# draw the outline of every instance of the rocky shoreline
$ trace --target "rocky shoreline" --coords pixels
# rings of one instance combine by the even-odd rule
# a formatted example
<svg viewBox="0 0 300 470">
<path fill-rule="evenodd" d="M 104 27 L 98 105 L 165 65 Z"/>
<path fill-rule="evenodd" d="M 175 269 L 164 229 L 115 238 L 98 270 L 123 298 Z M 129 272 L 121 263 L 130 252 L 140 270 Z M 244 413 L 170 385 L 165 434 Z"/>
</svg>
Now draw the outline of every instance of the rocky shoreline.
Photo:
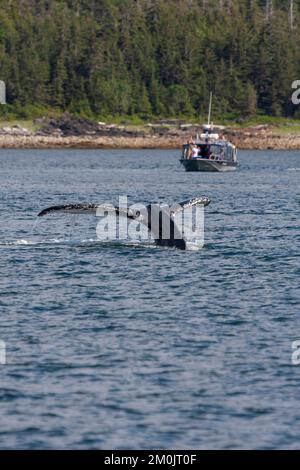
<svg viewBox="0 0 300 470">
<path fill-rule="evenodd" d="M 182 144 L 192 136 L 200 132 L 202 127 L 183 123 L 179 121 L 164 121 L 137 127 L 122 125 L 107 125 L 103 123 L 98 123 L 68 116 L 64 116 L 58 120 L 41 121 L 39 129 L 32 132 L 18 125 L 10 127 L 4 127 L 0 129 L 0 148 L 49 149 L 116 149 L 120 148 L 133 149 L 180 149 Z M 231 141 L 240 149 L 257 149 L 300 150 L 300 133 L 287 133 L 281 134 L 275 127 L 263 125 L 245 129 L 219 127 L 219 132 Z"/>
</svg>

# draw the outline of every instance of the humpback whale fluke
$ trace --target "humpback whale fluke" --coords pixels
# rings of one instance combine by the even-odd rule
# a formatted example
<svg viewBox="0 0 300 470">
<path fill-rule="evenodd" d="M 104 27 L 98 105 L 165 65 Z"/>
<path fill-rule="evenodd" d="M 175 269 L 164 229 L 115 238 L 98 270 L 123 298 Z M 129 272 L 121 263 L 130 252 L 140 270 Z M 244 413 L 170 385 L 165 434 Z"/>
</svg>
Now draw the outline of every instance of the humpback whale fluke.
<svg viewBox="0 0 300 470">
<path fill-rule="evenodd" d="M 100 205 L 98 204 L 70 204 L 66 205 L 63 205 L 53 206 L 45 209 L 41 211 L 38 215 L 38 217 L 42 217 L 48 215 L 52 213 L 57 213 L 82 214 L 92 214 L 96 215 L 97 209 L 98 209 Z"/>
<path fill-rule="evenodd" d="M 56 213 L 77 214 L 89 214 L 96 215 L 99 208 L 103 212 L 113 212 L 117 215 L 126 217 L 130 219 L 135 220 L 143 224 L 153 233 L 156 244 L 160 246 L 175 247 L 182 250 L 186 250 L 186 240 L 183 238 L 181 229 L 176 225 L 175 218 L 177 214 L 194 206 L 201 205 L 205 207 L 209 205 L 211 201 L 206 197 L 198 197 L 180 203 L 170 210 L 168 210 L 158 204 L 151 204 L 140 210 L 134 210 L 130 208 L 115 207 L 108 205 L 84 203 L 72 204 L 53 206 L 45 209 L 38 214 L 39 218 L 47 215 Z M 163 227 L 170 226 L 170 235 L 167 239 L 163 235 Z M 153 227 L 153 219 L 158 222 Z"/>
</svg>

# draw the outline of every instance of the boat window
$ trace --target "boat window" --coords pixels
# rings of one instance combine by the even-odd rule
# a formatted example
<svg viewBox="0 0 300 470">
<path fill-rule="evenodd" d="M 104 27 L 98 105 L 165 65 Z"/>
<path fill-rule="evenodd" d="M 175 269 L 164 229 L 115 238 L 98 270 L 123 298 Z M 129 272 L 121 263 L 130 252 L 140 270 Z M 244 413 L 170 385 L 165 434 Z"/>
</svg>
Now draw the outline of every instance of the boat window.
<svg viewBox="0 0 300 470">
<path fill-rule="evenodd" d="M 227 148 L 227 152 L 226 152 L 227 154 L 226 159 L 230 161 L 232 161 L 233 157 L 233 151 L 232 147 L 228 146 Z"/>
<path fill-rule="evenodd" d="M 212 144 L 210 148 L 211 154 L 215 159 L 219 160 L 223 160 L 227 158 L 226 153 L 226 147 L 222 145 L 216 145 Z"/>
</svg>

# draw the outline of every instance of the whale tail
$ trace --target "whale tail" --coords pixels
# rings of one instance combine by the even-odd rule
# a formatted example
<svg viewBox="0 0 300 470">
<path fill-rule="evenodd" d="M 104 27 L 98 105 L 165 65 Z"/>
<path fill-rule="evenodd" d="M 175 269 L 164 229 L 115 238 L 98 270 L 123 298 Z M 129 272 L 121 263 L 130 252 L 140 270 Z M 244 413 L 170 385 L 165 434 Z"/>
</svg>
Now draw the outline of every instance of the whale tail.
<svg viewBox="0 0 300 470">
<path fill-rule="evenodd" d="M 136 209 L 117 207 L 109 205 L 80 203 L 76 204 L 59 205 L 50 207 L 43 210 L 37 216 L 42 217 L 52 214 L 73 214 L 86 215 L 90 214 L 95 215 L 99 214 L 100 209 L 102 214 L 112 212 L 118 216 L 122 216 L 132 220 L 136 220 L 146 226 L 153 235 L 156 245 L 174 247 L 184 250 L 186 249 L 186 240 L 183 238 L 182 229 L 176 222 L 176 216 L 186 210 L 199 205 L 206 207 L 211 203 L 210 199 L 206 197 L 198 197 L 179 203 L 170 210 L 158 204 L 152 204 L 145 207 L 140 210 Z M 169 236 L 165 237 L 163 231 L 163 227 L 169 227 Z"/>
</svg>

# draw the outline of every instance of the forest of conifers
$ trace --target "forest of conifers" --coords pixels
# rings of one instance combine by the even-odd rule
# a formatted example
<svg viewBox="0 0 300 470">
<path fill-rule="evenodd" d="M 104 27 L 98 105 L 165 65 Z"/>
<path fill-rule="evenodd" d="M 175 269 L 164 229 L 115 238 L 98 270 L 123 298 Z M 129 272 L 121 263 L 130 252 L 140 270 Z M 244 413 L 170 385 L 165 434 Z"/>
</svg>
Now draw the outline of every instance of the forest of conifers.
<svg viewBox="0 0 300 470">
<path fill-rule="evenodd" d="M 291 104 L 292 82 L 300 78 L 300 0 L 0 0 L 0 79 L 6 81 L 8 106 L 1 106 L 1 115 L 13 112 L 24 117 L 36 115 L 44 110 L 65 110 L 88 117 L 123 116 L 191 116 L 206 115 L 210 90 L 214 91 L 214 112 L 219 116 L 245 117 L 260 114 L 275 116 L 300 116 L 299 108 Z"/>
</svg>

